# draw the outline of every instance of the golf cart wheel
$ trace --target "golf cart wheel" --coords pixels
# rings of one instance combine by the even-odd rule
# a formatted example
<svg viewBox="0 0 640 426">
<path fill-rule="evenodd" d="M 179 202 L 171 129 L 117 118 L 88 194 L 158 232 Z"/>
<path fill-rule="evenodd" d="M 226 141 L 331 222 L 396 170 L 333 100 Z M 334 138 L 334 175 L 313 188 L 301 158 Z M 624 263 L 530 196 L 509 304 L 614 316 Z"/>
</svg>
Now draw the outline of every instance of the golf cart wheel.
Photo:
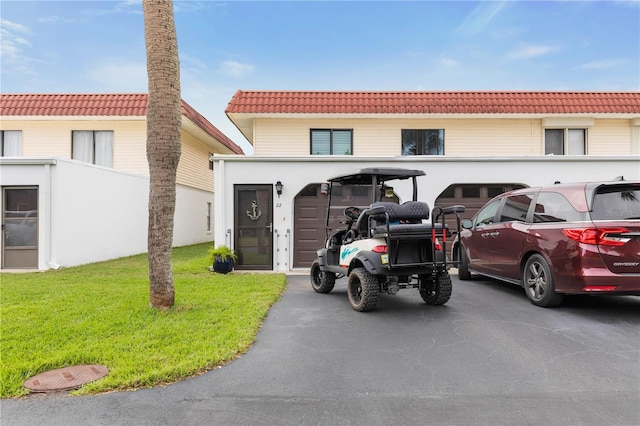
<svg viewBox="0 0 640 426">
<path fill-rule="evenodd" d="M 526 295 L 534 305 L 542 307 L 553 307 L 559 305 L 562 301 L 564 296 L 555 292 L 555 287 L 551 271 L 544 257 L 538 254 L 530 256 L 523 272 L 522 282 Z"/>
<path fill-rule="evenodd" d="M 449 300 L 452 292 L 452 282 L 448 272 L 444 271 L 438 273 L 434 279 L 431 275 L 420 275 L 421 284 L 420 289 L 420 294 L 424 302 L 429 305 L 443 305 Z"/>
<path fill-rule="evenodd" d="M 321 271 L 319 264 L 316 259 L 311 266 L 310 273 L 310 277 L 312 286 L 315 291 L 319 293 L 329 293 L 334 288 L 336 276 L 335 273 L 329 272 L 325 272 Z"/>
<path fill-rule="evenodd" d="M 458 278 L 461 280 L 471 280 L 471 274 L 468 268 L 468 259 L 464 247 L 460 244 L 458 248 L 459 252 L 459 257 L 460 263 L 458 269 Z"/>
<path fill-rule="evenodd" d="M 360 312 L 372 311 L 376 308 L 379 292 L 379 284 L 375 276 L 371 274 L 363 268 L 356 268 L 349 274 L 347 289 L 349 300 L 353 309 Z"/>
</svg>

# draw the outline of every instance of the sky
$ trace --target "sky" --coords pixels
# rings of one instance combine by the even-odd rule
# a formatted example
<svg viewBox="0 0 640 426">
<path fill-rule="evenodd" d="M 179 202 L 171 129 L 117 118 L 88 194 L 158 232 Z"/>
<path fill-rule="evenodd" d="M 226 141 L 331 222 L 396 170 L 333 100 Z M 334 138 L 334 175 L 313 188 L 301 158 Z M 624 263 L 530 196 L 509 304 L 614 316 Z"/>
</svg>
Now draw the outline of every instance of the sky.
<svg viewBox="0 0 640 426">
<path fill-rule="evenodd" d="M 254 153 L 251 146 L 223 112 L 236 90 L 391 91 L 477 91 L 497 90 L 586 91 L 640 91 L 640 0 L 608 1 L 218 1 L 173 1 L 180 61 L 182 98 L 249 154 Z M 24 1 L 0 0 L 0 89 L 2 93 L 147 93 L 146 55 L 141 1 Z"/>
</svg>

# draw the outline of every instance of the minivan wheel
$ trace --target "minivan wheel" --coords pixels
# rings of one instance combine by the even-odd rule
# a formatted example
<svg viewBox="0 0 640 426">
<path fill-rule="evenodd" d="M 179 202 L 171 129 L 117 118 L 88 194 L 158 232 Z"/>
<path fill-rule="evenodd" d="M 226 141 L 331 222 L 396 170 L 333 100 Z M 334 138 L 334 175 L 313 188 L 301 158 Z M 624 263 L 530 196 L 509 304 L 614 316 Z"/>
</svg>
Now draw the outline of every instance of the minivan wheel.
<svg viewBox="0 0 640 426">
<path fill-rule="evenodd" d="M 525 266 L 522 279 L 522 283 L 526 294 L 529 299 L 534 305 L 542 307 L 551 307 L 559 305 L 562 301 L 564 296 L 555 292 L 555 288 L 551 271 L 544 257 L 538 254 L 534 254 L 528 260 Z"/>
<path fill-rule="evenodd" d="M 312 286 L 315 291 L 319 293 L 329 293 L 334 288 L 336 277 L 335 273 L 329 272 L 325 272 L 321 271 L 318 260 L 315 260 L 311 266 L 310 273 L 310 277 Z"/>
<path fill-rule="evenodd" d="M 458 278 L 461 280 L 471 280 L 471 274 L 468 268 L 468 259 L 464 247 L 460 244 L 459 249 L 459 257 L 460 263 L 458 267 Z"/>
</svg>

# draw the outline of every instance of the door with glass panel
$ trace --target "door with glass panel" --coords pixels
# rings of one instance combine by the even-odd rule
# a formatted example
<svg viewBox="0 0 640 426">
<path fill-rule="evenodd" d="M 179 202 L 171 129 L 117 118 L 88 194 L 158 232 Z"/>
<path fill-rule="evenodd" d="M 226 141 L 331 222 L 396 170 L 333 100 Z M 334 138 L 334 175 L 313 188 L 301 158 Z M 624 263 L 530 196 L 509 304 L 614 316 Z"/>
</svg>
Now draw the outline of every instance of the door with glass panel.
<svg viewBox="0 0 640 426">
<path fill-rule="evenodd" d="M 2 268 L 20 268 L 29 269 L 38 267 L 38 187 L 2 187 Z"/>
<path fill-rule="evenodd" d="M 235 269 L 242 269 L 269 270 L 273 269 L 273 232 L 272 211 L 273 185 L 234 185 L 235 205 L 235 219 L 234 248 L 238 258 Z"/>
</svg>

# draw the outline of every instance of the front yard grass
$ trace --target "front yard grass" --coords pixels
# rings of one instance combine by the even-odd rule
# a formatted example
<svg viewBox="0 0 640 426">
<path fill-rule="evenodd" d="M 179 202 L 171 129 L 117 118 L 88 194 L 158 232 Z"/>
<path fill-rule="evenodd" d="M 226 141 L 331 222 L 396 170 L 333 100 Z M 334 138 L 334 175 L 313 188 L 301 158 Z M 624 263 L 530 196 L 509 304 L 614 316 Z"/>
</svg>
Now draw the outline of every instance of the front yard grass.
<svg viewBox="0 0 640 426">
<path fill-rule="evenodd" d="M 229 362 L 243 353 L 250 347 L 268 310 L 280 297 L 286 285 L 286 276 L 282 274 L 215 274 L 209 271 L 208 243 L 173 249 L 173 263 L 175 290 L 175 307 L 165 312 L 150 309 L 147 254 L 55 271 L 17 274 L 3 273 L 0 277 L 0 398 L 17 397 L 30 392 L 22 384 L 29 377 L 48 370 L 83 364 L 98 364 L 107 366 L 110 371 L 106 377 L 76 390 L 74 394 L 98 393 L 115 390 L 127 390 L 171 383 L 206 371 Z"/>
</svg>

